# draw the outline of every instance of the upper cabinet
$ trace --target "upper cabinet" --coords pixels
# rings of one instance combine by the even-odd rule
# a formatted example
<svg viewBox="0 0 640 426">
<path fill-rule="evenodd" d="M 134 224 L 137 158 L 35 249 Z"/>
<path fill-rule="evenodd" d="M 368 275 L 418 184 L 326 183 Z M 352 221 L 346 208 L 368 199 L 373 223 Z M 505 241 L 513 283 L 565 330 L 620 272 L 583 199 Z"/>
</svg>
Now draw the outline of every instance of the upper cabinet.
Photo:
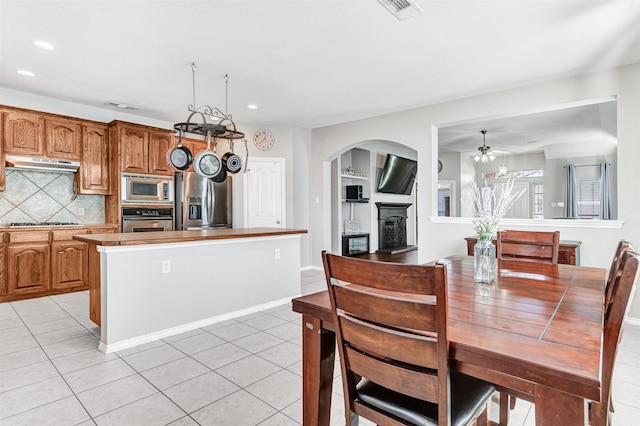
<svg viewBox="0 0 640 426">
<path fill-rule="evenodd" d="M 81 194 L 91 194 L 106 195 L 110 194 L 109 165 L 109 150 L 108 125 L 82 125 L 81 140 L 81 166 L 79 172 L 76 176 L 78 191 Z"/>
<path fill-rule="evenodd" d="M 171 175 L 173 172 L 168 163 L 166 157 L 168 151 L 171 145 L 171 131 L 153 130 L 143 126 L 132 125 L 115 122 L 112 133 L 118 139 L 113 143 L 117 144 L 117 150 L 120 160 L 120 172 L 143 174 Z"/>
<path fill-rule="evenodd" d="M 3 132 L 5 154 L 21 155 L 41 157 L 45 155 L 44 142 L 44 131 L 45 127 L 44 118 L 42 114 L 19 111 L 13 111 L 9 110 L 4 113 L 3 122 Z"/>
<path fill-rule="evenodd" d="M 148 133 L 143 128 L 124 126 L 119 126 L 119 130 L 118 135 L 120 139 L 116 142 L 119 146 L 120 156 L 120 170 L 124 172 L 144 174 L 148 173 Z"/>
<path fill-rule="evenodd" d="M 148 151 L 149 169 L 149 173 L 152 174 L 169 175 L 173 174 L 173 170 L 169 164 L 167 158 L 167 154 L 171 147 L 171 142 L 172 132 L 157 132 L 149 132 L 149 146 Z"/>
<path fill-rule="evenodd" d="M 45 121 L 45 137 L 46 157 L 59 158 L 79 161 L 81 156 L 80 153 L 81 126 L 79 120 L 53 119 L 46 118 Z"/>
</svg>

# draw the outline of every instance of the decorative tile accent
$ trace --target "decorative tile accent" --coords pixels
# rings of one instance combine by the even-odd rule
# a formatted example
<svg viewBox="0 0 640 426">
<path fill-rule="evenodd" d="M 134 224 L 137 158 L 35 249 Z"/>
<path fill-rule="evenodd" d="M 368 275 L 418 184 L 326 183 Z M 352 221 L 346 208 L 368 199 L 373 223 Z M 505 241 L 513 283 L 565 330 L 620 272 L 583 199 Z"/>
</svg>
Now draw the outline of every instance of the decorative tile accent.
<svg viewBox="0 0 640 426">
<path fill-rule="evenodd" d="M 96 195 L 78 195 L 74 200 L 73 187 L 74 175 L 60 173 L 17 170 L 9 169 L 6 176 L 6 191 L 0 194 L 0 226 L 7 226 L 13 222 L 73 222 L 81 224 L 104 224 L 104 196 Z M 80 207 L 84 209 L 84 216 L 78 216 Z"/>
<path fill-rule="evenodd" d="M 37 192 L 39 189 L 35 184 L 25 177 L 22 173 L 16 171 L 6 176 L 6 191 L 2 194 L 3 198 L 10 202 L 15 206 L 19 205 L 25 200 Z"/>
<path fill-rule="evenodd" d="M 28 214 L 36 220 L 36 222 L 41 222 L 45 221 L 62 209 L 62 205 L 57 202 L 53 197 L 43 191 L 38 191 L 22 203 L 20 207 L 24 212 L 29 212 Z"/>
<path fill-rule="evenodd" d="M 42 188 L 46 186 L 51 182 L 57 179 L 62 174 L 58 173 L 37 171 L 24 170 L 22 171 L 16 170 L 17 173 L 21 173 L 24 177 L 34 183 L 37 187 Z"/>
</svg>

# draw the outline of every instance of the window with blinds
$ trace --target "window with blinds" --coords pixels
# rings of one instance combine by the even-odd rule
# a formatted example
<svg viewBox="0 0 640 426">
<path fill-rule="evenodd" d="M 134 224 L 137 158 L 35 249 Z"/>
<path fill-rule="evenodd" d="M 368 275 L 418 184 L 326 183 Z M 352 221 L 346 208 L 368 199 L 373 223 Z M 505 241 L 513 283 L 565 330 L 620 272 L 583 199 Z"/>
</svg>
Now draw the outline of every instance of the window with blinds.
<svg viewBox="0 0 640 426">
<path fill-rule="evenodd" d="M 600 180 L 578 179 L 576 183 L 577 201 L 577 210 L 579 218 L 600 218 L 600 193 L 601 185 Z"/>
</svg>

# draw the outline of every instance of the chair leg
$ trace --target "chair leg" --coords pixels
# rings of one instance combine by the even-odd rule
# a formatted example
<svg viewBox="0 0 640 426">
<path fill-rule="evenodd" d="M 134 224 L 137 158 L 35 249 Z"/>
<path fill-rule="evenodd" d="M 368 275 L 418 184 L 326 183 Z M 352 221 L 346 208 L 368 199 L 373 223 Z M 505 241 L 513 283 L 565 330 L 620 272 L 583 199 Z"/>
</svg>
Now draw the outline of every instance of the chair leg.
<svg viewBox="0 0 640 426">
<path fill-rule="evenodd" d="M 499 426 L 508 426 L 509 410 L 509 400 L 511 399 L 505 390 L 500 392 L 499 411 Z"/>
<path fill-rule="evenodd" d="M 478 416 L 476 419 L 476 423 L 474 423 L 478 426 L 487 426 L 491 423 L 489 423 L 488 410 L 488 404 L 486 404 L 484 409 Z"/>
</svg>

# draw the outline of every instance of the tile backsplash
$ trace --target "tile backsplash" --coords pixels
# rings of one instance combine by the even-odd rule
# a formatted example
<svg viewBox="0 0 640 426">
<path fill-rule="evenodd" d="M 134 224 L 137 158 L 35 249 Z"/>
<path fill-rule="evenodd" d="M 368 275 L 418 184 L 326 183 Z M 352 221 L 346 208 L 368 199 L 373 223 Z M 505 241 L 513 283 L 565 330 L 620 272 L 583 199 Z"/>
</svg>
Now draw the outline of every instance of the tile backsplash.
<svg viewBox="0 0 640 426">
<path fill-rule="evenodd" d="M 74 175 L 50 172 L 18 170 L 8 168 L 6 172 L 6 192 L 0 192 L 0 226 L 7 226 L 13 222 L 76 222 L 82 224 L 104 224 L 104 195 L 77 195 L 74 200 Z M 84 215 L 80 215 L 80 209 L 84 209 Z"/>
</svg>

